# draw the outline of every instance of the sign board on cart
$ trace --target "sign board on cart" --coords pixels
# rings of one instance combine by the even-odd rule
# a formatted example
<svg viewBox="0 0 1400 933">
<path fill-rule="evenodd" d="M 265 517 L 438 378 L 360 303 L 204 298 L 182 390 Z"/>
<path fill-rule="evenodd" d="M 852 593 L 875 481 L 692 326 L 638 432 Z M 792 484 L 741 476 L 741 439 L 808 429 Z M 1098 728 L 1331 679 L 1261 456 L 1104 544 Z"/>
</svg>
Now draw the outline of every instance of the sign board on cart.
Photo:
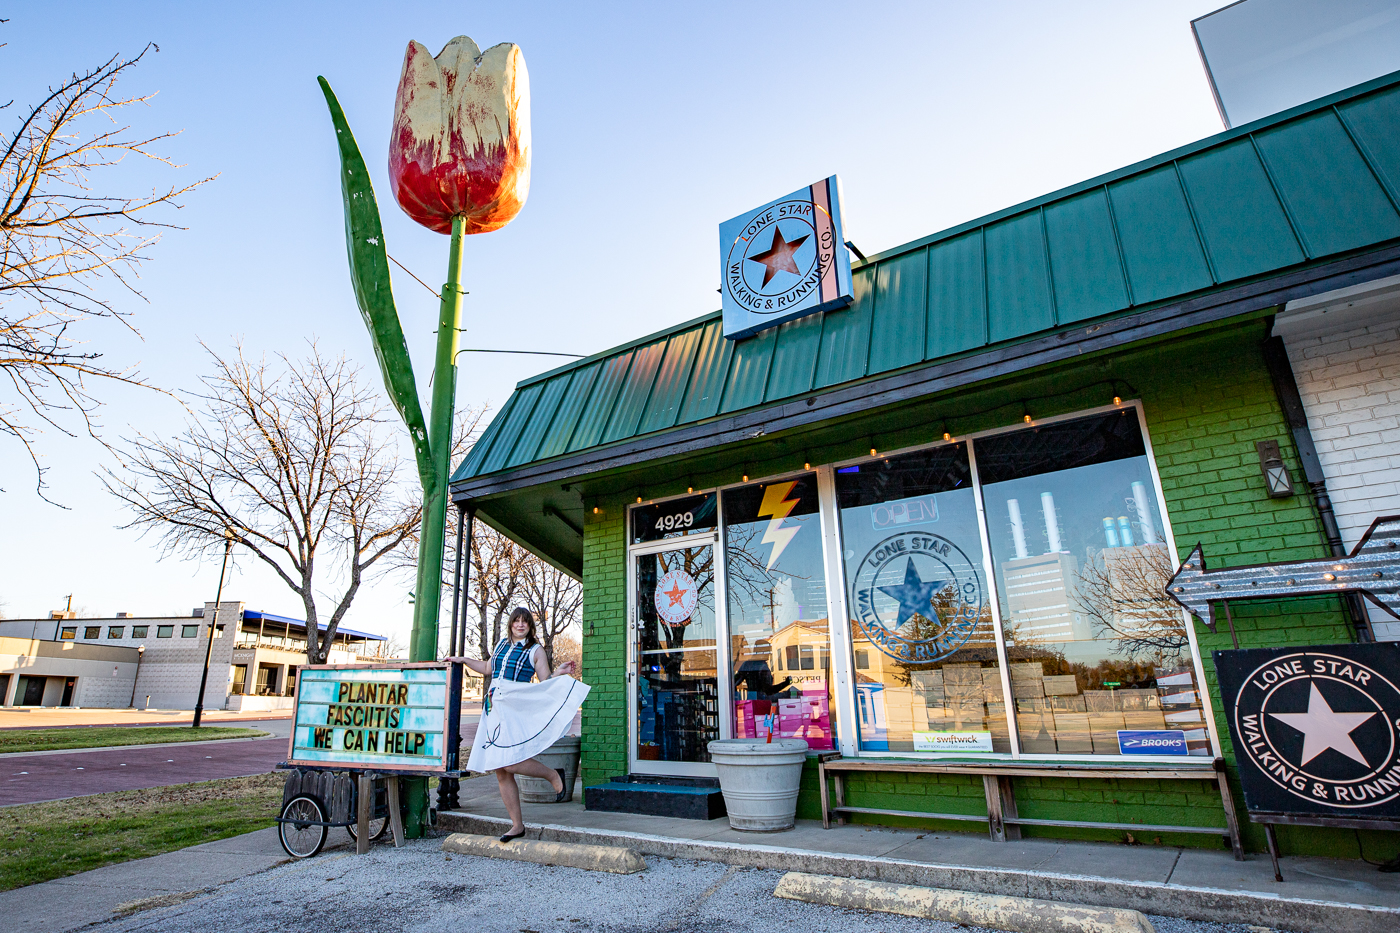
<svg viewBox="0 0 1400 933">
<path fill-rule="evenodd" d="M 1213 653 L 1247 807 L 1253 813 L 1320 819 L 1395 821 L 1400 819 L 1400 643 L 1358 644 L 1217 651 Z"/>
<path fill-rule="evenodd" d="M 382 666 L 305 666 L 298 671 L 295 712 L 288 766 L 428 774 L 457 772 L 457 748 L 448 738 L 458 734 L 460 705 L 460 666 L 429 662 Z"/>
</svg>

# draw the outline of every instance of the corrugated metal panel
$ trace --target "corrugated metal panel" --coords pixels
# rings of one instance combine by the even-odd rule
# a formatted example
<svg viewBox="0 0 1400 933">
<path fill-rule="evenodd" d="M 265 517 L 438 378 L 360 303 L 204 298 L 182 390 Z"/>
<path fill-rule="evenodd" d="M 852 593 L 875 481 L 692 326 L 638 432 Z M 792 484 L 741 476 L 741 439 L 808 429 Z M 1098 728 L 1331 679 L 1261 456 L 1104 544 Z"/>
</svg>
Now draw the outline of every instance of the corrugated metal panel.
<svg viewBox="0 0 1400 933">
<path fill-rule="evenodd" d="M 520 436 L 506 465 L 508 467 L 530 462 L 536 458 L 540 443 L 553 421 L 555 412 L 564 396 L 571 380 L 570 373 L 554 377 L 544 384 L 542 392 L 526 425 L 522 430 Z"/>
<path fill-rule="evenodd" d="M 879 373 L 920 362 L 924 358 L 928 258 L 926 250 L 919 250 L 878 265 L 872 319 L 868 374 Z"/>
<path fill-rule="evenodd" d="M 647 433 L 669 427 L 675 423 L 679 414 L 693 366 L 695 354 L 703 328 L 697 327 L 671 337 L 663 360 L 657 374 L 648 405 L 636 433 Z"/>
<path fill-rule="evenodd" d="M 602 438 L 603 442 L 609 442 L 634 435 L 652 391 L 652 387 L 668 341 L 662 340 L 636 350 L 627 378 L 619 394 L 607 429 Z"/>
<path fill-rule="evenodd" d="M 1257 144 L 1310 256 L 1323 256 L 1352 249 L 1400 235 L 1400 219 L 1335 113 L 1329 110 L 1256 135 Z"/>
<path fill-rule="evenodd" d="M 974 231 L 929 247 L 929 293 L 926 332 L 925 359 L 932 359 L 982 346 L 987 342 L 986 312 L 981 230 Z"/>
<path fill-rule="evenodd" d="M 1400 201 L 1400 88 L 1394 88 L 1359 100 L 1339 105 L 1337 109 L 1370 163 L 1386 186 L 1393 205 Z"/>
<path fill-rule="evenodd" d="M 496 439 L 501 433 L 511 410 L 515 407 L 520 395 L 520 390 L 518 390 L 508 399 L 502 409 L 488 425 L 481 435 L 473 445 L 467 456 L 452 476 L 452 481 L 465 477 L 477 475 L 484 472 L 481 468 L 481 464 L 487 456 Z"/>
<path fill-rule="evenodd" d="M 1168 165 L 1113 184 L 1109 190 L 1120 244 L 1135 303 L 1146 303 L 1210 286 L 1212 281 L 1174 165 Z"/>
<path fill-rule="evenodd" d="M 733 357 L 729 370 L 729 378 L 719 412 L 726 413 L 756 405 L 763 400 L 777 330 L 771 328 L 755 336 L 734 342 Z"/>
<path fill-rule="evenodd" d="M 1208 255 L 1218 281 L 1225 282 L 1300 262 L 1304 258 L 1279 201 L 1248 137 L 1180 162 L 1180 168 Z"/>
<path fill-rule="evenodd" d="M 600 361 L 588 364 L 573 372 L 566 395 L 561 402 L 536 456 L 539 460 L 565 453 L 572 438 L 580 416 L 591 394 L 593 386 L 602 367 Z"/>
<path fill-rule="evenodd" d="M 1048 281 L 1041 214 L 1037 209 L 985 228 L 986 271 L 989 310 L 990 340 L 996 342 L 1051 328 L 1055 322 Z"/>
<path fill-rule="evenodd" d="M 520 390 L 513 396 L 514 403 L 509 412 L 502 412 L 503 425 L 482 465 L 483 472 L 493 472 L 505 465 L 516 443 L 532 412 L 543 385 L 538 383 Z"/>
<path fill-rule="evenodd" d="M 871 266 L 853 271 L 853 303 L 846 308 L 826 313 L 824 323 L 814 388 L 822 388 L 864 377 L 868 357 L 873 301 L 873 284 L 878 266 Z"/>
<path fill-rule="evenodd" d="M 1400 239 L 1400 76 L 1390 76 L 889 251 L 854 270 L 855 302 L 848 308 L 800 319 L 737 343 L 723 339 L 719 315 L 674 328 L 522 383 L 458 471 L 459 478 L 686 424 L 1049 330 L 1278 271 L 1309 259 Z"/>
<path fill-rule="evenodd" d="M 604 361 L 588 402 L 580 416 L 579 422 L 567 450 L 573 451 L 594 446 L 600 443 L 604 429 L 611 419 L 615 401 L 623 384 L 636 350 L 630 350 Z"/>
<path fill-rule="evenodd" d="M 734 346 L 734 342 L 723 338 L 722 321 L 716 320 L 705 325 L 701 335 L 692 374 L 678 421 L 683 424 L 712 417 L 718 413 L 728 376 Z"/>
<path fill-rule="evenodd" d="M 1129 302 L 1105 190 L 1099 189 L 1046 206 L 1044 212 L 1054 292 L 1057 323 L 1064 324 L 1096 317 L 1128 306 Z"/>
<path fill-rule="evenodd" d="M 786 398 L 809 391 L 812 385 L 822 330 L 822 315 L 812 315 L 779 325 L 777 332 L 766 391 L 766 400 Z"/>
</svg>

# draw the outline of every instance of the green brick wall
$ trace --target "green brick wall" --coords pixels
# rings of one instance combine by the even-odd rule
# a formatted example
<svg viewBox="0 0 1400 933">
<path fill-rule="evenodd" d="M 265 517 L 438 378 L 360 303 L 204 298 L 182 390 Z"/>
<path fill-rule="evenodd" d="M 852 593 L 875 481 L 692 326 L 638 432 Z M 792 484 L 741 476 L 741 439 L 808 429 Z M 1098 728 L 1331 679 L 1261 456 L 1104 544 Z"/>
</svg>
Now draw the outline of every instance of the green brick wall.
<svg viewBox="0 0 1400 933">
<path fill-rule="evenodd" d="M 626 579 L 625 500 L 588 502 L 584 535 L 582 675 L 592 689 L 582 711 L 581 769 L 585 786 L 609 780 L 613 776 L 627 773 L 626 672 Z"/>
<path fill-rule="evenodd" d="M 848 441 L 807 453 L 814 461 L 856 456 L 873 444 L 889 449 L 936 440 L 946 418 L 955 434 L 1012 424 L 1026 398 L 1038 418 L 1106 404 L 1104 379 L 1126 380 L 1141 399 L 1177 547 L 1183 556 L 1199 540 L 1211 568 L 1326 555 L 1324 543 L 1309 496 L 1269 499 L 1259 467 L 1255 440 L 1277 439 L 1300 490 L 1302 473 L 1258 346 L 1266 334 L 1262 320 L 1164 342 L 1155 346 L 1054 367 L 950 400 L 931 400 L 892 416 L 864 419 Z M 627 497 L 589 504 L 584 547 L 584 671 L 594 691 L 584 709 L 584 781 L 594 783 L 626 771 L 625 672 L 625 548 L 623 519 Z M 1021 816 L 1151 824 L 1224 825 L 1215 782 L 1048 779 L 1018 779 L 1017 799 Z M 1321 598 L 1231 605 L 1241 647 L 1338 643 L 1353 640 L 1336 599 Z M 847 778 L 847 800 L 852 805 L 928 812 L 985 813 L 981 780 L 943 775 L 872 774 Z M 1392 855 L 1397 843 L 1386 834 L 1279 827 L 1284 851 L 1375 859 Z M 1244 814 L 1210 652 L 1232 647 L 1222 613 L 1218 634 L 1195 626 L 1220 735 L 1236 789 L 1236 809 Z M 1135 842 L 1218 847 L 1220 839 L 1207 834 L 1134 833 Z M 1024 835 L 1125 841 L 1125 832 L 1027 827 Z M 805 771 L 798 815 L 816 819 L 821 814 L 814 766 Z M 866 822 L 980 832 L 976 823 L 863 817 Z M 1016 408 L 959 421 L 957 411 L 985 411 L 1004 397 Z M 1244 822 L 1247 848 L 1264 848 L 1262 828 Z M 747 456 L 748 472 L 762 474 L 761 457 Z M 685 490 L 677 490 L 647 489 L 652 497 Z"/>
</svg>

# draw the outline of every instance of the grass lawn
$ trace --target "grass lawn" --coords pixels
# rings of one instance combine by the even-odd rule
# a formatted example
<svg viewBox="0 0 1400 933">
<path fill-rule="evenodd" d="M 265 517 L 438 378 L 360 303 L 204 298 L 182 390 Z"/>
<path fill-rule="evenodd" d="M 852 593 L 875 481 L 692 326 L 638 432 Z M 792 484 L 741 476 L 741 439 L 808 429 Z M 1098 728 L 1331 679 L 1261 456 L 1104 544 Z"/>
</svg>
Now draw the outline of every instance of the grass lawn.
<svg viewBox="0 0 1400 933">
<path fill-rule="evenodd" d="M 3 808 L 0 824 L 0 891 L 63 877 L 107 865 L 150 856 L 271 826 L 281 806 L 284 775 L 270 774 L 104 794 Z"/>
<path fill-rule="evenodd" d="M 171 726 L 145 727 L 94 727 L 78 728 L 0 730 L 0 754 L 129 745 L 176 743 L 216 739 L 249 738 L 270 734 L 258 729 L 236 727 L 204 726 L 198 728 Z"/>
</svg>

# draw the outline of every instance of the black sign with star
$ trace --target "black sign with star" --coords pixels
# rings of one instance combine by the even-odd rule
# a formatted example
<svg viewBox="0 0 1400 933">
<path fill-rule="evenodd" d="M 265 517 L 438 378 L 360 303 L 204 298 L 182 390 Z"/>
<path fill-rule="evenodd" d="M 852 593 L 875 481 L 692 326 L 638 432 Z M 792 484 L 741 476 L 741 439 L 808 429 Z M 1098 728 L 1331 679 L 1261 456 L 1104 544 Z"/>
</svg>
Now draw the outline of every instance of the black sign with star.
<svg viewBox="0 0 1400 933">
<path fill-rule="evenodd" d="M 1347 818 L 1396 820 L 1400 813 L 1400 643 L 1365 644 L 1219 651 L 1213 653 L 1247 807 L 1251 812 Z"/>
</svg>

